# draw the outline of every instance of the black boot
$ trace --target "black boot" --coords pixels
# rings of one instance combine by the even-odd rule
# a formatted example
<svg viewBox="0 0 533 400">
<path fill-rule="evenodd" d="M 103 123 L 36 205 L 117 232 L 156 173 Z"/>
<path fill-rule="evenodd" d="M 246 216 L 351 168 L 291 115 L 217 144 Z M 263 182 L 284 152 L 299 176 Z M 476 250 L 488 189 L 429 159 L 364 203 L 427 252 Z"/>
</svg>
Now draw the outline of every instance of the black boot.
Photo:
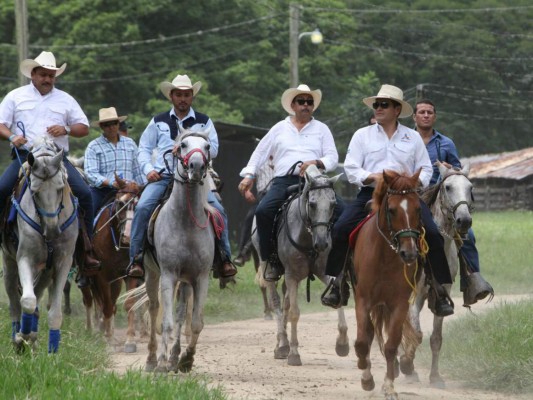
<svg viewBox="0 0 533 400">
<path fill-rule="evenodd" d="M 266 263 L 264 274 L 264 279 L 269 282 L 274 282 L 278 281 L 283 273 L 282 267 L 276 255 L 272 255 Z"/>
<path fill-rule="evenodd" d="M 454 314 L 454 305 L 443 287 L 439 283 L 434 282 L 430 287 L 428 294 L 428 308 L 437 316 L 441 317 L 445 317 Z"/>
<path fill-rule="evenodd" d="M 336 309 L 337 309 L 348 304 L 349 294 L 349 288 L 348 284 L 344 278 L 344 274 L 343 273 L 332 280 L 324 292 L 321 297 L 321 301 L 323 305 Z"/>
</svg>

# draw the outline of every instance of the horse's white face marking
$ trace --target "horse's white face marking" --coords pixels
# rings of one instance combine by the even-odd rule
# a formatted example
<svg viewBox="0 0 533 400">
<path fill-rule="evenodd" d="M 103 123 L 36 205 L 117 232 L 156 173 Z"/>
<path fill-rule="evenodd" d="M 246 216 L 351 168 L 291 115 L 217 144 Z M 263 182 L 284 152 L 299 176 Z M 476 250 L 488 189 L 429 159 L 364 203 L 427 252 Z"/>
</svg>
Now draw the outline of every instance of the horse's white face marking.
<svg viewBox="0 0 533 400">
<path fill-rule="evenodd" d="M 399 204 L 401 209 L 404 211 L 405 215 L 405 219 L 407 223 L 407 228 L 411 228 L 410 225 L 409 215 L 408 210 L 408 200 L 404 198 L 404 199 L 401 200 L 400 204 Z"/>
</svg>

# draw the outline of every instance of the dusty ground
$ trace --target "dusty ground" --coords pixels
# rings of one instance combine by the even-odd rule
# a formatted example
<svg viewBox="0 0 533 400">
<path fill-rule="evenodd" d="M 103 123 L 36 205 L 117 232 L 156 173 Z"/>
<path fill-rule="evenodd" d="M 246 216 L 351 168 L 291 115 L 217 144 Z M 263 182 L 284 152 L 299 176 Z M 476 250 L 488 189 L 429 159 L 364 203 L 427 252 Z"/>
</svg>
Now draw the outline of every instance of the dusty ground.
<svg viewBox="0 0 533 400">
<path fill-rule="evenodd" d="M 336 399 L 382 399 L 381 388 L 385 371 L 385 362 L 377 347 L 373 347 L 372 366 L 377 388 L 370 392 L 362 391 L 360 383 L 361 372 L 356 368 L 356 359 L 353 347 L 355 336 L 355 318 L 353 306 L 345 311 L 349 328 L 350 354 L 343 358 L 337 356 L 334 349 L 336 334 L 336 311 L 302 315 L 298 326 L 300 350 L 303 366 L 289 367 L 285 360 L 275 360 L 272 355 L 275 344 L 275 322 L 258 319 L 212 325 L 206 325 L 201 335 L 192 374 L 205 374 L 214 386 L 222 385 L 230 399 L 304 399 L 309 400 Z M 462 388 L 461 383 L 447 380 L 445 390 L 430 388 L 428 379 L 429 371 L 417 367 L 421 382 L 409 382 L 401 375 L 395 382 L 395 388 L 401 399 L 456 400 L 507 400 L 514 398 L 499 394 Z M 124 341 L 124 330 L 116 330 L 118 345 L 111 349 L 116 371 L 123 372 L 128 368 L 143 368 L 146 358 L 146 340 L 141 341 L 138 354 L 124 354 L 121 345 Z M 510 296 L 503 298 L 495 298 L 492 303 L 476 305 L 473 309 L 474 313 L 479 313 L 504 301 L 516 301 L 521 296 Z M 421 315 L 423 332 L 429 332 L 432 325 L 432 315 L 426 308 Z M 456 305 L 456 313 L 447 320 L 466 315 L 469 311 Z M 457 305 L 462 304 L 460 299 L 454 299 Z M 518 400 L 532 397 L 513 397 Z M 424 351 L 430 351 L 425 342 Z"/>
</svg>

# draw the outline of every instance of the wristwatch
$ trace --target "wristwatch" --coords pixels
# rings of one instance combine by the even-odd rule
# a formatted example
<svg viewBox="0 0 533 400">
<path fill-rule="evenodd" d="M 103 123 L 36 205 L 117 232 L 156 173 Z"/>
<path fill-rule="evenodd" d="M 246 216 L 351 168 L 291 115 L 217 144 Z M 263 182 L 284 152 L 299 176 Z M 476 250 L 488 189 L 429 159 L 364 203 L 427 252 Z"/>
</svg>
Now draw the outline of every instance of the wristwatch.
<svg viewBox="0 0 533 400">
<path fill-rule="evenodd" d="M 71 131 L 71 127 L 67 125 L 68 126 L 64 126 L 64 127 L 66 131 L 66 135 L 69 135 Z"/>
</svg>

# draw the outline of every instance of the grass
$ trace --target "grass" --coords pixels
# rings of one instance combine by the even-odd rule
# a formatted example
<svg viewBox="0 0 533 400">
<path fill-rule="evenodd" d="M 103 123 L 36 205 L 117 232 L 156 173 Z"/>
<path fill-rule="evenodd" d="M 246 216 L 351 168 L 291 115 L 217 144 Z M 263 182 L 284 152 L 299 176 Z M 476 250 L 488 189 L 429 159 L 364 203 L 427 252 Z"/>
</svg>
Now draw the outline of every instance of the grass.
<svg viewBox="0 0 533 400">
<path fill-rule="evenodd" d="M 99 336 L 87 333 L 84 328 L 84 311 L 79 290 L 73 286 L 72 295 L 73 315 L 64 319 L 60 353 L 50 357 L 46 352 L 46 342 L 42 343 L 35 355 L 25 354 L 21 356 L 14 353 L 9 340 L 11 329 L 7 309 L 7 299 L 3 285 L 0 289 L 0 362 L 2 366 L 0 381 L 0 399 L 50 399 L 60 396 L 66 399 L 100 398 L 104 399 L 127 398 L 158 398 L 223 399 L 224 395 L 218 388 L 208 389 L 208 383 L 200 378 L 182 378 L 182 374 L 160 376 L 132 370 L 122 376 L 107 371 L 108 360 L 104 343 Z M 441 360 L 442 371 L 447 375 L 464 381 L 465 371 L 472 371 L 472 377 L 468 377 L 469 383 L 476 388 L 511 392 L 510 387 L 523 393 L 531 391 L 533 354 L 530 316 L 533 306 L 528 302 L 498 308 L 481 317 L 461 319 L 445 325 L 445 338 Z M 533 233 L 533 212 L 511 211 L 496 213 L 474 213 L 474 229 L 480 254 L 482 274 L 495 287 L 496 295 L 532 293 L 531 280 L 533 265 L 530 258 Z M 252 262 L 248 263 L 238 270 L 237 285 L 224 290 L 218 289 L 218 281 L 211 280 L 204 318 L 206 324 L 263 317 L 262 297 L 254 281 L 255 273 Z M 305 281 L 300 285 L 299 302 L 302 313 L 328 311 L 320 304 L 320 295 L 324 289 L 322 282 L 314 281 L 311 285 L 311 302 L 307 303 L 305 297 Z M 117 326 L 125 326 L 125 314 L 119 306 Z M 46 324 L 44 320 L 39 339 L 46 341 Z M 353 299 L 348 306 L 353 308 Z"/>
</svg>

